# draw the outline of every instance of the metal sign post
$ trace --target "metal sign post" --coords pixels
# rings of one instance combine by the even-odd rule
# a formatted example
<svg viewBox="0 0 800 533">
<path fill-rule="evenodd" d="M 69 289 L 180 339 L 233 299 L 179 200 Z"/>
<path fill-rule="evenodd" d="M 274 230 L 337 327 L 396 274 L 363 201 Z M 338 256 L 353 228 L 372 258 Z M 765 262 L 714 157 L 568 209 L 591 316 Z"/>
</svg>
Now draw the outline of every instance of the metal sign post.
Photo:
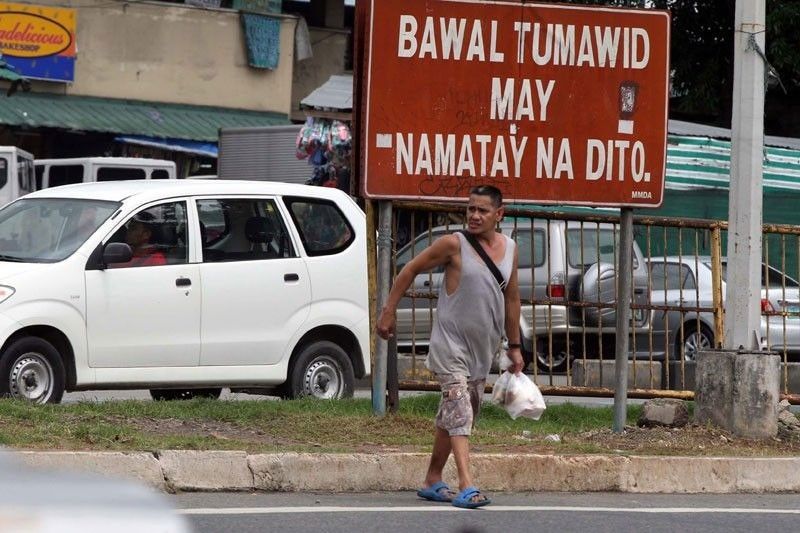
<svg viewBox="0 0 800 533">
<path fill-rule="evenodd" d="M 391 236 L 392 204 L 387 201 L 381 201 L 379 205 L 378 222 L 378 238 L 377 242 L 378 258 L 376 316 L 379 316 L 387 299 L 391 282 Z M 386 393 L 387 375 L 388 341 L 377 337 L 372 380 L 372 394 L 373 414 L 384 415 L 386 411 Z"/>
<path fill-rule="evenodd" d="M 631 315 L 630 311 L 632 276 L 633 233 L 633 219 L 632 208 L 621 208 L 620 244 L 618 254 L 616 298 L 616 332 L 615 377 L 614 416 L 613 430 L 616 434 L 624 430 L 627 414 L 627 391 L 629 339 Z"/>
</svg>

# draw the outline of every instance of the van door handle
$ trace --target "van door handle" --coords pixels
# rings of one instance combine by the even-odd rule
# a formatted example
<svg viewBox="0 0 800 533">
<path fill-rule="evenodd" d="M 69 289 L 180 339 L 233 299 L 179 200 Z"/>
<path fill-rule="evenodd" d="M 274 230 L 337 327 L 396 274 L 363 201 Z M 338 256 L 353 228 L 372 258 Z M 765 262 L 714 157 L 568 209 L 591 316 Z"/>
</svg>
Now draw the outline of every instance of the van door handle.
<svg viewBox="0 0 800 533">
<path fill-rule="evenodd" d="M 299 275 L 295 273 L 289 273 L 284 275 L 284 281 L 287 282 L 299 281 Z"/>
<path fill-rule="evenodd" d="M 176 279 L 176 286 L 179 287 L 184 287 L 191 286 L 191 280 L 188 278 L 181 277 Z"/>
<path fill-rule="evenodd" d="M 635 288 L 634 290 L 634 294 L 640 295 L 645 293 L 645 289 L 643 288 Z"/>
</svg>

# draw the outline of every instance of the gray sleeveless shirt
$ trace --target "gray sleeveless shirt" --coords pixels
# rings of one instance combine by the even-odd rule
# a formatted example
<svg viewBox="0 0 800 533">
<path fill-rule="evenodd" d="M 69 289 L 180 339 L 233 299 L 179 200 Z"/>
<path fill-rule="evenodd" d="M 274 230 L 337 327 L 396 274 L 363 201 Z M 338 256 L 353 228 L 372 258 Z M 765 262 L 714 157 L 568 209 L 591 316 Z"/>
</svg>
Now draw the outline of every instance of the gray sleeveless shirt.
<svg viewBox="0 0 800 533">
<path fill-rule="evenodd" d="M 505 299 L 497 281 L 485 263 L 464 236 L 459 232 L 461 262 L 462 266 L 459 285 L 452 294 L 447 294 L 445 274 L 439 293 L 435 319 L 432 330 L 426 366 L 435 374 L 460 374 L 472 379 L 483 379 L 488 375 L 493 357 L 505 332 Z M 514 258 L 515 242 L 503 234 L 507 242 L 503 259 L 497 266 L 506 281 L 510 278 Z"/>
</svg>

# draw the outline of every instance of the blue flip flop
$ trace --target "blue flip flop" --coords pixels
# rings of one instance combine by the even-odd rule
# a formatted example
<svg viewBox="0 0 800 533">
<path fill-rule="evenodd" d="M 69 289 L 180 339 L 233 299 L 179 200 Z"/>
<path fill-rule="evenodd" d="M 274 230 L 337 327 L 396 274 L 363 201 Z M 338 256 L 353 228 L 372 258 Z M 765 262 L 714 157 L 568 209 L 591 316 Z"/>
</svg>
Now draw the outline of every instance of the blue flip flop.
<svg viewBox="0 0 800 533">
<path fill-rule="evenodd" d="M 473 509 L 487 505 L 491 503 L 491 500 L 483 495 L 478 488 L 471 486 L 461 491 L 452 501 L 452 505 L 460 508 Z M 477 495 L 481 495 L 483 499 L 476 502 L 471 499 Z"/>
<path fill-rule="evenodd" d="M 447 484 L 442 481 L 439 481 L 428 487 L 423 488 L 417 491 L 417 495 L 421 498 L 431 501 L 438 502 L 452 502 L 453 500 L 452 496 L 453 493 Z"/>
</svg>

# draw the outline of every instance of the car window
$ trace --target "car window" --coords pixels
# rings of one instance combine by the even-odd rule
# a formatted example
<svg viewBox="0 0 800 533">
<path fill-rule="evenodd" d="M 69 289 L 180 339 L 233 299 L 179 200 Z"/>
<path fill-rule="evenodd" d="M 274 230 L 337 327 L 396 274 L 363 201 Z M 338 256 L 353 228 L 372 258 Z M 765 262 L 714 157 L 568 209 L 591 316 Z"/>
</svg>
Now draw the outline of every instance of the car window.
<svg viewBox="0 0 800 533">
<path fill-rule="evenodd" d="M 8 171 L 9 163 L 7 158 L 0 157 L 0 188 L 4 187 L 8 180 Z"/>
<path fill-rule="evenodd" d="M 100 167 L 97 171 L 97 181 L 114 181 L 129 180 L 146 179 L 146 171 L 141 168 L 113 167 Z"/>
<path fill-rule="evenodd" d="M 771 267 L 767 267 L 767 271 L 765 273 L 765 265 L 762 263 L 760 270 L 761 274 L 761 286 L 766 287 L 765 280 L 768 276 L 769 282 L 769 287 L 783 287 L 785 283 L 785 287 L 800 287 L 800 283 L 782 272 Z M 727 281 L 727 263 L 723 262 L 721 266 L 721 276 L 723 281 Z M 711 268 L 710 264 L 706 265 Z"/>
<path fill-rule="evenodd" d="M 203 262 L 221 262 L 277 259 L 297 256 L 282 217 L 274 201 L 270 199 L 206 199 L 197 201 L 200 226 Z"/>
<path fill-rule="evenodd" d="M 611 229 L 599 229 L 595 227 L 588 227 L 568 229 L 566 237 L 569 263 L 572 267 L 585 269 L 598 262 L 615 264 L 619 245 L 619 233 Z M 633 268 L 638 268 L 639 264 L 635 254 L 633 260 Z"/>
<path fill-rule="evenodd" d="M 0 261 L 45 262 L 56 262 L 64 259 L 76 251 L 118 207 L 119 203 L 93 200 L 48 198 L 50 199 L 22 199 L 0 210 Z"/>
<path fill-rule="evenodd" d="M 298 231 L 304 248 L 309 256 L 329 255 L 341 252 L 349 246 L 355 238 L 354 231 L 344 215 L 333 202 L 311 198 L 293 197 L 283 197 Z"/>
<path fill-rule="evenodd" d="M 48 187 L 53 187 L 70 184 L 83 183 L 84 169 L 83 165 L 55 165 L 48 168 Z"/>
<path fill-rule="evenodd" d="M 152 171 L 151 175 L 151 179 L 168 179 L 169 177 L 169 172 L 165 169 L 156 169 Z"/>
<path fill-rule="evenodd" d="M 542 266 L 545 260 L 545 234 L 543 230 L 534 229 L 533 233 L 528 228 L 518 228 L 511 237 L 516 241 L 518 249 L 518 268 L 528 268 Z"/>
<path fill-rule="evenodd" d="M 125 268 L 188 263 L 188 242 L 186 202 L 170 202 L 146 208 L 133 215 L 112 236 L 108 242 L 125 242 L 132 248 L 133 258 L 127 263 L 117 263 L 109 266 L 115 268 Z"/>
<path fill-rule="evenodd" d="M 696 283 L 695 278 L 689 266 L 672 263 L 650 262 L 651 287 L 655 290 L 692 290 L 696 289 Z"/>
<path fill-rule="evenodd" d="M 43 165 L 35 165 L 35 184 L 36 190 L 41 190 L 43 185 L 43 181 L 44 167 Z M 2 159 L 0 159 L 0 169 L 2 166 Z M 0 183 L 3 181 L 0 178 Z M 2 183 L 0 186 L 2 188 Z"/>
<path fill-rule="evenodd" d="M 28 192 L 35 190 L 34 165 L 33 161 L 24 157 L 20 154 L 18 157 L 17 166 L 18 182 L 21 195 Z"/>
</svg>

